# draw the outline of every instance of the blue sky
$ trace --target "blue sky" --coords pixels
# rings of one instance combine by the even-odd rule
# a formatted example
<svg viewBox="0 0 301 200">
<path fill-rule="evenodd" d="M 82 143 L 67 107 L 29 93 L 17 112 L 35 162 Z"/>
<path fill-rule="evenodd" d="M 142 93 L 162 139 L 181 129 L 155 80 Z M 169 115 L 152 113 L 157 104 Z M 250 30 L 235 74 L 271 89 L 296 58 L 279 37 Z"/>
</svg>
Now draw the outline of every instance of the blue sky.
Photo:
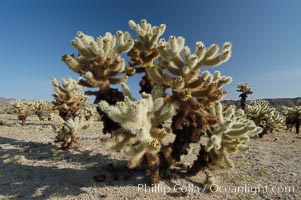
<svg viewBox="0 0 301 200">
<path fill-rule="evenodd" d="M 153 25 L 167 24 L 167 28 L 163 37 L 167 39 L 170 35 L 183 36 L 186 40 L 186 44 L 193 49 L 196 41 L 202 41 L 208 46 L 213 43 L 221 45 L 227 40 L 233 43 L 233 55 L 229 61 L 209 71 L 220 70 L 223 75 L 232 76 L 234 81 L 224 88 L 229 92 L 225 99 L 238 99 L 236 84 L 242 82 L 248 82 L 255 92 L 249 99 L 268 98 L 293 97 L 301 96 L 301 11 L 301 1 L 295 0 L 254 0 L 250 1 L 234 0 L 187 0 L 183 1 L 167 0 L 154 0 L 150 1 L 134 0 L 98 0 L 0 0 L 0 67 L 1 71 L 0 88 L 0 97 L 4 97 L 51 100 L 52 87 L 50 81 L 51 77 L 61 78 L 70 76 L 77 78 L 77 74 L 73 73 L 61 60 L 62 55 L 76 52 L 70 43 L 78 30 L 95 37 L 110 32 L 114 33 L 118 30 L 128 31 L 135 36 L 128 26 L 128 20 L 132 19 L 137 22 L 145 18 Z M 135 94 L 138 94 L 138 78 L 133 78 L 128 82 Z"/>
</svg>

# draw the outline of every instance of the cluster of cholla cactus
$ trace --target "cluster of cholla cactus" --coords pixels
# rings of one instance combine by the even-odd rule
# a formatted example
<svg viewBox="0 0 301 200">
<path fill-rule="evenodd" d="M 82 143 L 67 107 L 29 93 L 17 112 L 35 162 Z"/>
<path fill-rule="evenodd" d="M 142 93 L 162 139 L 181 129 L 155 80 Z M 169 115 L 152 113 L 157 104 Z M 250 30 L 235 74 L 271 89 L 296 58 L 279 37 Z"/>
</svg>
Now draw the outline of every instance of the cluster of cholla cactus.
<svg viewBox="0 0 301 200">
<path fill-rule="evenodd" d="M 281 111 L 281 112 L 285 117 L 286 118 L 285 122 L 286 126 L 286 130 L 293 130 L 291 129 L 295 126 L 296 133 L 299 134 L 301 121 L 301 106 L 297 106 L 291 107 L 282 106 Z"/>
<path fill-rule="evenodd" d="M 0 114 L 9 114 L 14 113 L 13 107 L 11 103 L 7 103 L 9 104 L 4 104 L 0 105 Z"/>
<path fill-rule="evenodd" d="M 47 102 L 48 101 L 41 100 L 37 100 L 33 102 L 32 107 L 33 107 L 32 109 L 35 115 L 36 114 L 38 116 L 39 120 L 43 121 L 44 120 L 51 120 L 53 115 L 53 113 L 52 104 Z"/>
<path fill-rule="evenodd" d="M 58 119 L 58 123 L 53 124 L 53 129 L 57 134 L 55 142 L 61 143 L 62 149 L 66 149 L 73 145 L 78 139 L 77 135 L 79 131 L 87 129 L 91 122 L 86 120 L 90 118 L 89 112 L 92 116 L 93 112 L 91 107 L 86 105 L 86 101 L 90 98 L 79 91 L 83 88 L 77 83 L 78 82 L 70 77 L 66 79 L 62 78 L 62 84 L 61 86 L 55 78 L 52 79 L 52 84 L 54 88 L 55 92 L 53 95 L 54 99 L 53 104 L 53 109 L 58 110 L 59 114 Z"/>
<path fill-rule="evenodd" d="M 253 92 L 251 88 L 249 87 L 248 83 L 240 83 L 238 84 L 237 85 L 237 91 L 241 93 L 239 96 L 240 97 L 241 109 L 243 109 L 244 110 L 246 106 L 246 100 L 249 94 L 253 94 Z"/>
<path fill-rule="evenodd" d="M 87 91 L 86 94 L 95 96 L 94 104 L 99 104 L 98 111 L 104 123 L 103 133 L 110 133 L 113 140 L 107 143 L 108 147 L 117 151 L 123 150 L 133 157 L 127 166 L 133 168 L 145 163 L 147 167 L 147 175 L 150 179 L 150 183 L 158 183 L 160 175 L 165 171 L 173 168 L 176 163 L 181 161 L 182 156 L 188 153 L 192 143 L 200 143 L 198 158 L 193 164 L 190 170 L 191 174 L 207 167 L 211 162 L 224 159 L 230 164 L 228 153 L 241 149 L 245 149 L 248 141 L 247 133 L 259 131 L 253 122 L 243 117 L 243 111 L 235 111 L 233 107 L 223 111 L 219 102 L 227 93 L 221 88 L 231 82 L 233 78 L 224 76 L 217 70 L 213 75 L 208 71 L 201 71 L 202 67 L 207 66 L 211 67 L 219 65 L 227 61 L 231 55 L 231 43 L 226 42 L 221 49 L 216 43 L 207 48 L 202 41 L 196 42 L 194 52 L 187 46 L 183 37 L 170 36 L 168 40 L 161 38 L 165 31 L 167 25 L 153 26 L 143 19 L 139 25 L 130 19 L 129 26 L 136 32 L 137 40 L 133 38 L 128 32 L 118 31 L 114 34 L 108 33 L 95 39 L 79 31 L 71 43 L 78 50 L 78 56 L 70 55 L 65 55 L 61 58 L 68 66 L 72 70 L 80 75 L 79 85 L 90 88 L 98 88 L 98 91 Z M 124 83 L 130 77 L 138 73 L 144 73 L 140 83 L 142 100 L 134 100 L 128 88 Z M 163 141 L 169 134 L 175 134 L 175 140 L 165 145 Z M 114 84 L 122 84 L 123 93 L 110 87 Z M 130 61 L 127 66 L 124 58 L 120 55 L 127 52 Z M 170 127 L 165 125 L 168 120 L 172 122 Z"/>
<path fill-rule="evenodd" d="M 248 117 L 254 121 L 256 125 L 262 127 L 262 132 L 258 136 L 262 138 L 266 133 L 274 131 L 272 130 L 279 131 L 284 128 L 285 122 L 285 117 L 280 113 L 282 112 L 277 111 L 276 108 L 270 106 L 268 101 L 264 100 L 257 100 L 251 102 L 246 106 L 245 111 Z"/>
<path fill-rule="evenodd" d="M 14 113 L 18 114 L 18 119 L 21 120 L 21 124 L 24 125 L 26 124 L 26 120 L 28 116 L 32 113 L 33 109 L 33 103 L 30 101 L 21 100 L 17 100 L 11 104 Z"/>
</svg>

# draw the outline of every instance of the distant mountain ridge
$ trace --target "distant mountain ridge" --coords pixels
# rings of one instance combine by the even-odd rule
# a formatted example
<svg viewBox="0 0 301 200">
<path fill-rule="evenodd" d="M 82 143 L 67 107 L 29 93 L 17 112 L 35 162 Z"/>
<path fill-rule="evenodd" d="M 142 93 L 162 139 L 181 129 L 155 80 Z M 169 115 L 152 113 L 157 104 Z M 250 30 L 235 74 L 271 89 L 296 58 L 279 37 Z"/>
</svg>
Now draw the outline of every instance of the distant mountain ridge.
<svg viewBox="0 0 301 200">
<path fill-rule="evenodd" d="M 293 106 L 297 105 L 298 102 L 301 102 L 301 97 L 297 97 L 295 98 L 280 98 L 264 99 L 257 99 L 260 100 L 267 100 L 271 106 L 277 107 L 282 105 L 287 106 Z M 238 107 L 240 106 L 240 100 L 224 100 L 221 102 L 227 105 L 234 105 Z M 249 100 L 252 101 L 254 100 Z"/>
<path fill-rule="evenodd" d="M 7 104 L 8 104 L 16 100 L 17 99 L 9 98 L 0 97 L 0 105 Z"/>
</svg>

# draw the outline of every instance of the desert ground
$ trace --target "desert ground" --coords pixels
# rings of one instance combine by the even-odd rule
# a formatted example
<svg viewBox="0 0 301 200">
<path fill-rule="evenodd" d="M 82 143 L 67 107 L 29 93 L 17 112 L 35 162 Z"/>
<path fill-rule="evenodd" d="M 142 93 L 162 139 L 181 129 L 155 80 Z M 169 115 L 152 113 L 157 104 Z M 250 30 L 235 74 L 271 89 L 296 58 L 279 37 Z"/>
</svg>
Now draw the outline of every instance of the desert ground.
<svg viewBox="0 0 301 200">
<path fill-rule="evenodd" d="M 51 130 L 51 121 L 40 121 L 34 116 L 29 117 L 26 126 L 21 126 L 16 115 L 0 114 L 0 200 L 7 199 L 154 199 L 252 199 L 301 199 L 301 139 L 293 132 L 270 133 L 262 139 L 255 137 L 250 138 L 250 151 L 236 153 L 231 157 L 236 166 L 232 168 L 212 169 L 212 173 L 216 178 L 215 191 L 211 192 L 204 190 L 205 173 L 201 172 L 196 176 L 179 178 L 174 180 L 162 180 L 158 186 L 150 188 L 145 185 L 144 168 L 130 170 L 126 168 L 128 157 L 121 153 L 112 152 L 106 149 L 103 143 L 110 137 L 101 133 L 102 125 L 100 121 L 95 120 L 90 128 L 79 134 L 79 140 L 73 149 L 66 151 L 60 150 L 59 145 L 53 142 L 56 134 Z M 185 157 L 185 161 L 191 163 L 194 158 L 193 153 L 198 152 L 196 147 L 190 156 Z M 94 181 L 96 176 L 99 182 Z"/>
</svg>

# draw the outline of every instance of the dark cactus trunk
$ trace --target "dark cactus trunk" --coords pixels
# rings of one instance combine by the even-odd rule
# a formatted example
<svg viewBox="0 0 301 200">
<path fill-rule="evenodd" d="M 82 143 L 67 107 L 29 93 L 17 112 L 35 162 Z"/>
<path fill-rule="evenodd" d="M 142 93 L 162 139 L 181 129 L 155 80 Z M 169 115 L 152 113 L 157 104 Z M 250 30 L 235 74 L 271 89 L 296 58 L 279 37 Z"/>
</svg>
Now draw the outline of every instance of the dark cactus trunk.
<svg viewBox="0 0 301 200">
<path fill-rule="evenodd" d="M 139 84 L 141 88 L 141 91 L 140 89 L 139 93 L 146 92 L 144 93 L 148 93 L 150 94 L 152 90 L 155 86 L 155 83 L 145 75 L 146 76 L 143 76 L 140 82 L 139 83 Z"/>
<path fill-rule="evenodd" d="M 19 114 L 18 119 L 21 120 L 21 124 L 22 126 L 26 125 L 26 120 L 27 116 L 25 115 L 20 115 Z"/>
<path fill-rule="evenodd" d="M 121 92 L 116 89 L 110 88 L 105 92 L 104 92 L 101 90 L 92 94 L 96 96 L 94 103 L 94 104 L 98 104 L 101 100 L 105 100 L 108 104 L 113 105 L 114 105 L 119 101 L 124 101 L 124 97 L 122 92 Z M 110 133 L 122 127 L 117 123 L 111 120 L 106 113 L 105 113 L 98 107 L 97 106 L 97 111 L 99 114 L 103 123 L 103 134 Z M 86 94 L 90 94 L 92 93 L 88 93 Z"/>
<path fill-rule="evenodd" d="M 200 150 L 197 159 L 194 161 L 191 167 L 187 172 L 189 176 L 194 176 L 198 174 L 201 171 L 206 168 L 215 160 L 217 160 L 221 158 L 221 157 L 220 153 L 214 150 L 212 150 L 209 152 L 205 151 L 204 147 L 202 146 L 201 145 Z"/>
<path fill-rule="evenodd" d="M 241 109 L 245 110 L 246 104 L 247 95 L 243 93 L 241 94 L 240 94 L 239 98 L 240 96 Z"/>
<path fill-rule="evenodd" d="M 300 123 L 301 119 L 298 119 L 295 124 L 296 132 L 298 134 L 299 134 L 300 128 Z"/>
<path fill-rule="evenodd" d="M 261 138 L 263 138 L 264 135 L 268 133 L 268 131 L 266 127 L 262 127 L 263 129 L 261 133 L 257 135 Z"/>
<path fill-rule="evenodd" d="M 160 158 L 159 154 L 146 153 L 145 155 L 146 159 L 147 168 L 146 175 L 148 177 L 148 181 L 150 185 L 151 186 L 152 186 L 159 183 L 160 179 Z"/>
</svg>

